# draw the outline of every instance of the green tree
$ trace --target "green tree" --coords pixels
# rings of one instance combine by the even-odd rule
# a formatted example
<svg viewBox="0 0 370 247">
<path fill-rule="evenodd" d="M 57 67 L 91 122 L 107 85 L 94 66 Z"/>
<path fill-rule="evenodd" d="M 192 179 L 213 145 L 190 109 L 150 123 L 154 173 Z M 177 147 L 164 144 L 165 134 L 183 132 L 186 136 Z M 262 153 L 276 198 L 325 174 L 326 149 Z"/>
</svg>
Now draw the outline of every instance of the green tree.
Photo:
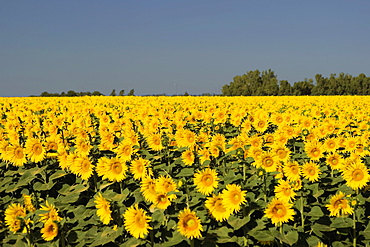
<svg viewBox="0 0 370 247">
<path fill-rule="evenodd" d="M 121 91 L 120 89 L 119 96 L 124 96 L 125 90 L 122 89 Z"/>
<path fill-rule="evenodd" d="M 116 96 L 116 92 L 115 89 L 113 89 L 110 95 L 111 96 Z"/>
<path fill-rule="evenodd" d="M 128 96 L 134 96 L 134 89 L 131 89 L 128 94 Z"/>
<path fill-rule="evenodd" d="M 311 79 L 306 79 L 303 81 L 295 82 L 292 88 L 293 94 L 294 95 L 311 95 L 312 91 L 313 87 L 314 89 L 313 80 Z"/>
<path fill-rule="evenodd" d="M 282 96 L 283 95 L 292 95 L 292 87 L 288 81 L 286 80 L 281 80 L 279 84 L 279 86 L 278 95 Z"/>
</svg>

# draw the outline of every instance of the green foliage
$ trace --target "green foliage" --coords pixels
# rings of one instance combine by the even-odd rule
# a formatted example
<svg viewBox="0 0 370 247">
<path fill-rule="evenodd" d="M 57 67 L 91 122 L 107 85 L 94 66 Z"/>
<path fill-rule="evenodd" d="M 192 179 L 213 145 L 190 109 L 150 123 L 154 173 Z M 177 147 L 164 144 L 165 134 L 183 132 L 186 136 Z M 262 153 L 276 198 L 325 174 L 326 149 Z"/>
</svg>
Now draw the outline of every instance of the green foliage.
<svg viewBox="0 0 370 247">
<path fill-rule="evenodd" d="M 315 82 L 311 79 L 306 79 L 302 81 L 294 82 L 292 87 L 287 80 L 282 80 L 278 82 L 277 77 L 274 72 L 270 70 L 260 72 L 259 70 L 249 71 L 243 75 L 234 77 L 232 82 L 223 86 L 222 89 L 222 95 L 227 96 L 250 96 L 281 95 L 279 96 L 288 95 L 366 95 L 370 95 L 370 77 L 366 77 L 366 75 L 362 73 L 355 77 L 341 72 L 337 77 L 336 74 L 331 74 L 329 78 L 325 78 L 320 74 L 315 75 Z"/>
</svg>

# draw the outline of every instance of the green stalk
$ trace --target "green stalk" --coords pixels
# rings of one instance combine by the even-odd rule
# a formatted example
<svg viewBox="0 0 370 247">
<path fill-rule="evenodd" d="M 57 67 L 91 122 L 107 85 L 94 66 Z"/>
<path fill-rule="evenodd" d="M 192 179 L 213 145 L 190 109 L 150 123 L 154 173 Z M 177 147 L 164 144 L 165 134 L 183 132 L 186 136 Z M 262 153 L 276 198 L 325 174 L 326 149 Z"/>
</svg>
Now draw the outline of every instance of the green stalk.
<svg viewBox="0 0 370 247">
<path fill-rule="evenodd" d="M 304 203 L 303 196 L 303 192 L 301 192 L 301 205 L 300 209 L 301 217 L 301 224 L 304 231 Z"/>
<path fill-rule="evenodd" d="M 354 209 L 353 216 L 353 246 L 356 247 L 357 242 L 356 229 L 356 220 L 355 211 Z"/>
</svg>

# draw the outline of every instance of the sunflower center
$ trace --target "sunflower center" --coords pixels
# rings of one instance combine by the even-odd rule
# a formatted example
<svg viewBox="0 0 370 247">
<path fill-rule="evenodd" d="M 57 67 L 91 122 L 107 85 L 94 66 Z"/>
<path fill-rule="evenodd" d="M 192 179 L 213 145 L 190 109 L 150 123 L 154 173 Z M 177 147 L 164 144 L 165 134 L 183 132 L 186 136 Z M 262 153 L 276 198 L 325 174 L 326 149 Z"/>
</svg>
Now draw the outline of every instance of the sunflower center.
<svg viewBox="0 0 370 247">
<path fill-rule="evenodd" d="M 87 161 L 84 161 L 82 164 L 82 170 L 84 173 L 89 171 L 90 165 L 91 164 Z"/>
<path fill-rule="evenodd" d="M 136 223 L 139 228 L 145 228 L 145 224 L 146 222 L 142 215 L 141 214 L 137 214 L 136 219 Z"/>
<path fill-rule="evenodd" d="M 274 210 L 272 210 L 276 217 L 282 217 L 286 215 L 286 209 L 283 205 L 279 204 L 278 204 L 272 209 Z"/>
<path fill-rule="evenodd" d="M 57 150 L 57 144 L 55 143 L 50 143 L 48 147 L 49 150 Z"/>
<path fill-rule="evenodd" d="M 20 159 L 22 159 L 24 156 L 22 148 L 20 148 L 20 147 L 16 149 L 15 152 L 15 158 Z"/>
<path fill-rule="evenodd" d="M 137 165 L 136 170 L 140 173 L 142 173 L 144 169 L 144 166 L 142 164 L 138 164 L 140 165 Z"/>
<path fill-rule="evenodd" d="M 337 160 L 339 159 L 333 158 L 331 161 L 331 162 L 333 165 L 337 165 L 339 161 Z"/>
<path fill-rule="evenodd" d="M 291 166 L 291 171 L 293 174 L 297 174 L 298 172 L 298 171 L 297 167 L 293 166 L 292 168 Z"/>
<path fill-rule="evenodd" d="M 122 172 L 122 168 L 121 164 L 117 163 L 114 163 L 112 166 L 112 171 L 117 174 L 120 174 Z"/>
<path fill-rule="evenodd" d="M 317 148 L 313 148 L 311 154 L 312 152 L 313 156 L 317 157 L 318 156 L 320 155 L 320 150 Z"/>
<path fill-rule="evenodd" d="M 333 149 L 335 147 L 335 143 L 331 142 L 329 142 L 328 145 L 329 148 Z"/>
<path fill-rule="evenodd" d="M 239 202 L 241 198 L 239 193 L 234 193 L 233 196 L 233 200 L 235 203 L 239 203 Z"/>
<path fill-rule="evenodd" d="M 226 210 L 224 206 L 223 207 L 221 200 L 223 199 L 218 199 L 215 204 L 214 207 L 216 211 L 221 212 L 226 212 Z"/>
<path fill-rule="evenodd" d="M 185 220 L 185 226 L 188 230 L 192 230 L 197 228 L 196 220 L 192 217 Z"/>
<path fill-rule="evenodd" d="M 361 181 L 364 177 L 364 175 L 363 171 L 362 171 L 358 169 L 356 170 L 352 173 L 353 180 L 357 181 Z"/>
<path fill-rule="evenodd" d="M 341 199 L 340 199 L 336 201 L 335 200 L 334 207 L 335 208 L 344 208 L 346 205 L 345 200 Z"/>
<path fill-rule="evenodd" d="M 204 185 L 207 186 L 211 186 L 213 183 L 213 179 L 211 175 L 207 174 L 203 177 L 203 178 L 202 180 Z"/>
<path fill-rule="evenodd" d="M 274 163 L 272 159 L 270 158 L 266 158 L 264 161 L 264 165 L 267 167 L 271 167 L 273 164 Z"/>
<path fill-rule="evenodd" d="M 42 149 L 40 144 L 35 144 L 33 148 L 33 150 L 34 154 L 39 155 L 42 153 Z"/>
<path fill-rule="evenodd" d="M 156 145 L 160 145 L 160 141 L 159 138 L 156 138 L 154 141 L 155 146 Z"/>
<path fill-rule="evenodd" d="M 284 159 L 286 156 L 287 152 L 286 152 L 283 150 L 278 150 L 278 152 L 277 153 L 280 159 Z"/>
<path fill-rule="evenodd" d="M 309 169 L 308 173 L 313 176 L 314 175 L 316 174 L 315 169 Z"/>
<path fill-rule="evenodd" d="M 131 155 L 131 147 L 130 146 L 126 146 L 124 149 L 124 152 L 123 153 L 127 156 Z"/>
</svg>

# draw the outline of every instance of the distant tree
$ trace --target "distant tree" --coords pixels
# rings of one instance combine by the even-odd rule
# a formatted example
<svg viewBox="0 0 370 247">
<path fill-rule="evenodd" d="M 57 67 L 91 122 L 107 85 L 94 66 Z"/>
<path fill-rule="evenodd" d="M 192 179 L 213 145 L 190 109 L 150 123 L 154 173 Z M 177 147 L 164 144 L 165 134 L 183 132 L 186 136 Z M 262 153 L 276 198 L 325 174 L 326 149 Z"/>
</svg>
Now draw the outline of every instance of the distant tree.
<svg viewBox="0 0 370 247">
<path fill-rule="evenodd" d="M 119 96 L 124 96 L 125 90 L 122 89 L 119 93 Z"/>
<path fill-rule="evenodd" d="M 40 96 L 43 97 L 48 97 L 51 95 L 49 93 L 45 91 L 46 92 L 42 92 Z"/>
<path fill-rule="evenodd" d="M 186 91 L 185 90 L 184 96 L 189 96 L 189 93 Z"/>
<path fill-rule="evenodd" d="M 311 95 L 313 87 L 314 87 L 312 79 L 306 79 L 303 81 L 295 82 L 292 88 L 293 94 L 294 95 Z"/>
<path fill-rule="evenodd" d="M 77 93 L 75 91 L 71 90 L 70 89 L 67 93 L 67 96 L 70 97 L 77 96 Z"/>
<path fill-rule="evenodd" d="M 116 92 L 115 89 L 113 89 L 110 95 L 111 96 L 116 96 Z"/>
<path fill-rule="evenodd" d="M 66 95 L 65 91 L 64 93 L 63 91 L 60 95 L 60 96 L 65 97 Z"/>
<path fill-rule="evenodd" d="M 128 94 L 128 96 L 134 96 L 134 89 L 131 89 Z"/>
<path fill-rule="evenodd" d="M 103 94 L 98 91 L 94 91 L 92 94 L 92 96 L 102 96 Z"/>
<path fill-rule="evenodd" d="M 292 95 L 292 87 L 288 81 L 286 80 L 281 80 L 279 84 L 279 86 L 278 95 L 282 96 L 283 95 Z"/>
</svg>

